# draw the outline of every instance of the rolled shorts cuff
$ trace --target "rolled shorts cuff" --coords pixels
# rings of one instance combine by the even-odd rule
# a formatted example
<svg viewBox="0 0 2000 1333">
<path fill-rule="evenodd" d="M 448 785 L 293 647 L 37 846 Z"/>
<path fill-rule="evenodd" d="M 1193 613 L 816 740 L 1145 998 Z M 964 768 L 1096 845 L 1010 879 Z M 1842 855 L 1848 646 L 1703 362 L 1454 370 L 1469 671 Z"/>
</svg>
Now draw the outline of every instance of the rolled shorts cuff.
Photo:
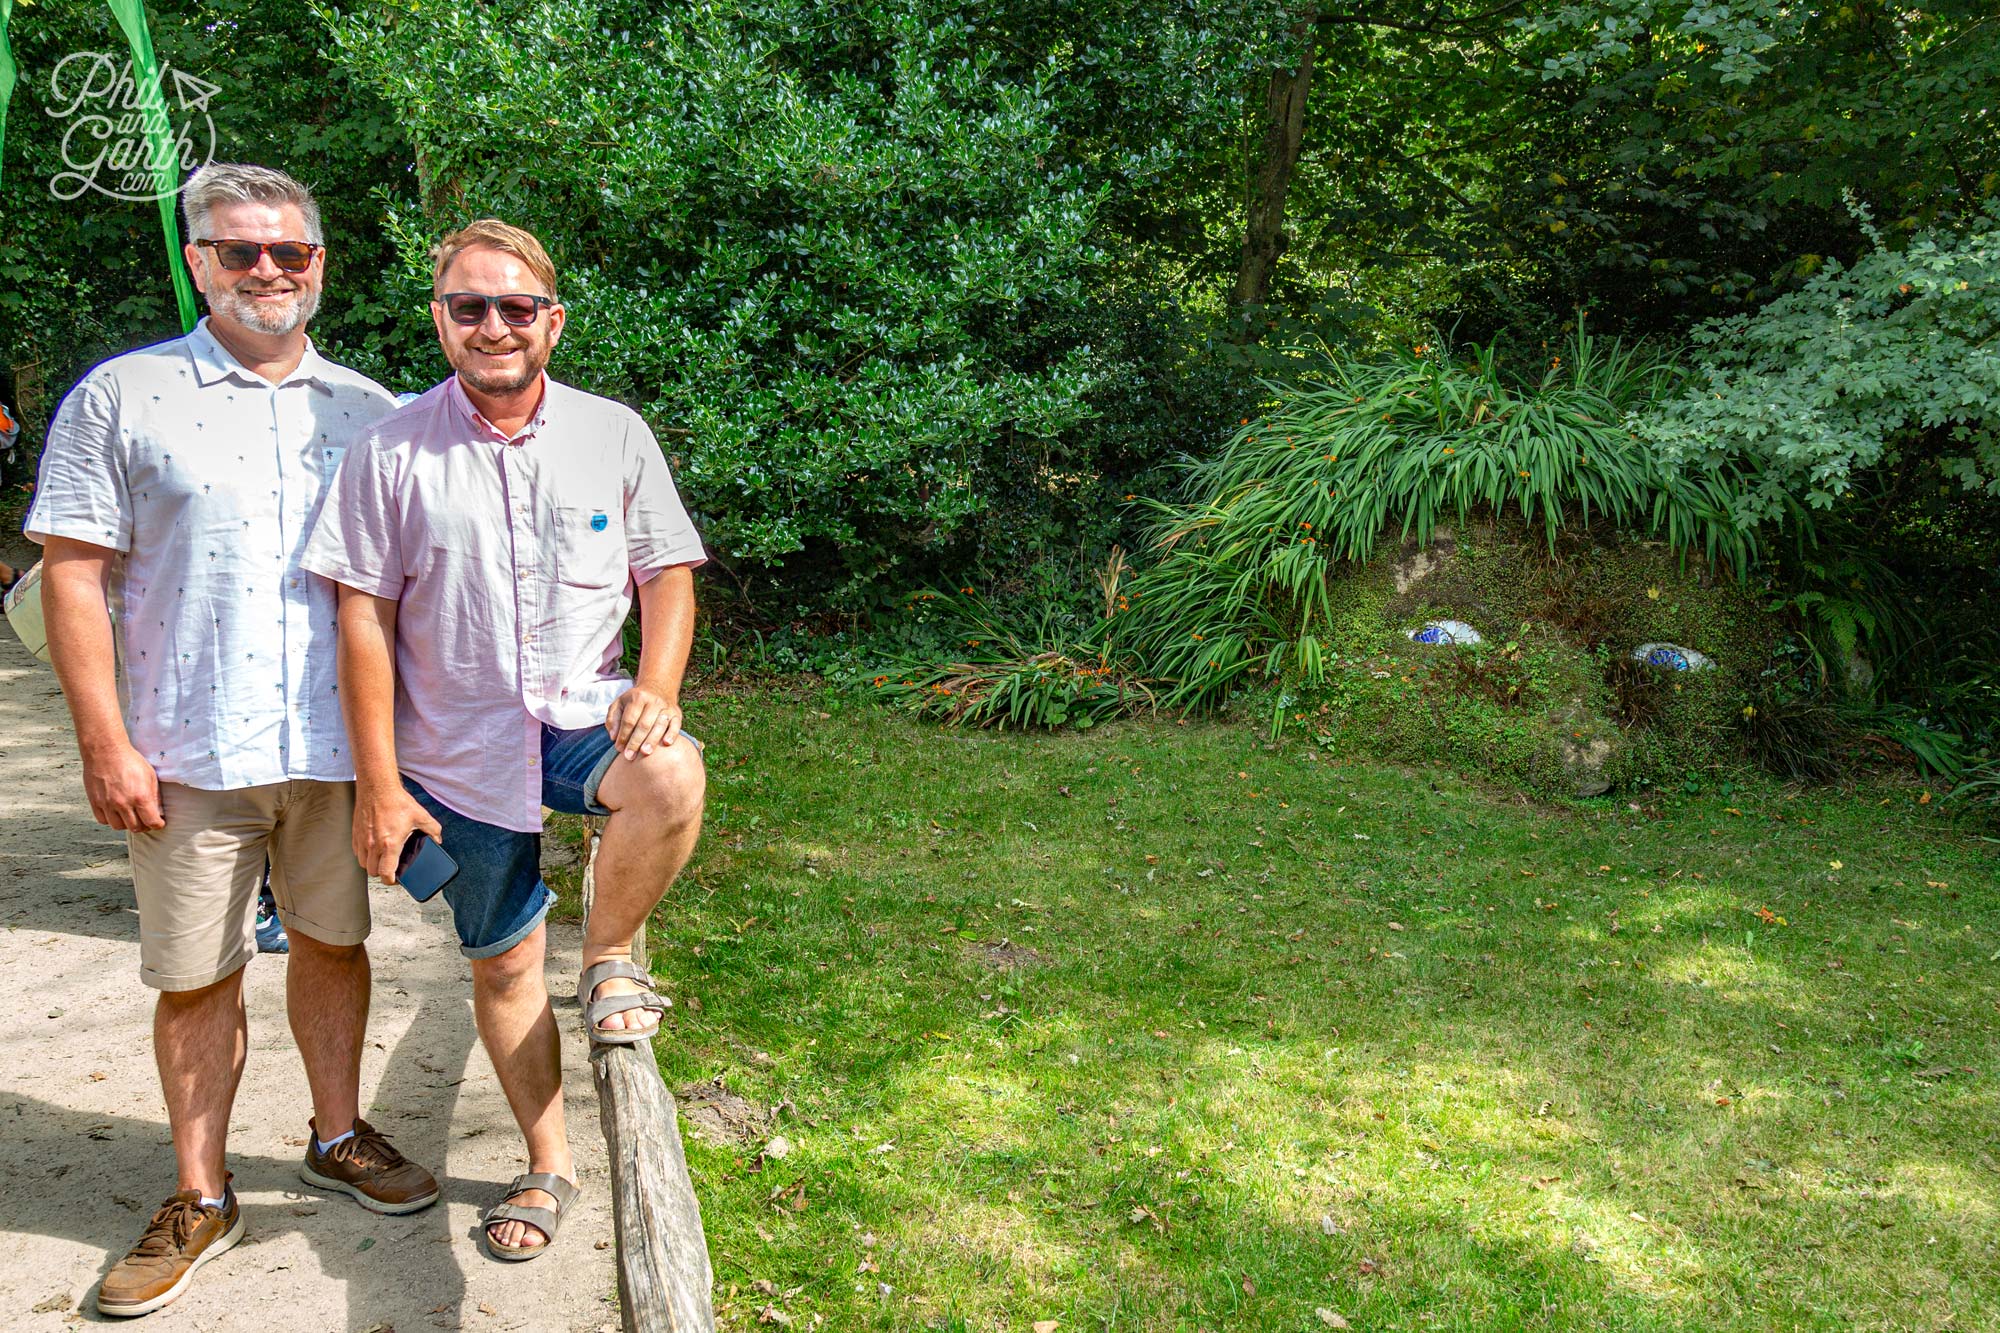
<svg viewBox="0 0 2000 1333">
<path fill-rule="evenodd" d="M 340 929 L 322 925 L 279 906 L 278 916 L 288 935 L 304 935 L 319 943 L 333 947 L 348 947 L 365 943 L 371 932 L 371 927 Z"/>
<path fill-rule="evenodd" d="M 520 943 L 542 922 L 554 897 L 539 875 L 541 835 L 502 828 L 459 814 L 406 776 L 403 786 L 440 823 L 443 849 L 458 864 L 458 871 L 443 887 L 440 894 L 450 907 L 462 954 L 473 959 L 497 956 Z"/>
<path fill-rule="evenodd" d="M 585 810 L 590 815 L 598 817 L 608 817 L 612 812 L 602 804 L 598 798 L 602 780 L 618 757 L 620 752 L 614 747 L 607 747 L 588 772 L 583 785 Z"/>
<path fill-rule="evenodd" d="M 174 993 L 198 990 L 215 984 L 242 970 L 256 954 L 250 949 L 232 963 L 225 963 L 214 970 L 196 974 L 178 975 L 165 975 L 141 964 L 140 979 L 145 986 L 163 992 Z"/>
<path fill-rule="evenodd" d="M 517 946 L 530 935 L 543 923 L 550 907 L 556 899 L 556 894 L 544 884 L 538 884 L 543 900 L 526 921 L 497 942 L 478 945 L 461 944 L 460 949 L 462 955 L 471 960 L 475 960 L 496 957 Z"/>
</svg>

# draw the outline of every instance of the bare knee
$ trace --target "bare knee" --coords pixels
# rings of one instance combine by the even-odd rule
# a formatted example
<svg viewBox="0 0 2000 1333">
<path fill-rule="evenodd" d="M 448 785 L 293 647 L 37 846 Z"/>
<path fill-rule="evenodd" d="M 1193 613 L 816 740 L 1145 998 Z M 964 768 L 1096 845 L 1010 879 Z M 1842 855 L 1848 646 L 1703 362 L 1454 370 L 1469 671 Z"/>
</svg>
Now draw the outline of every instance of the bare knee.
<svg viewBox="0 0 2000 1333">
<path fill-rule="evenodd" d="M 503 953 L 487 958 L 473 959 L 471 964 L 475 989 L 501 995 L 513 995 L 528 987 L 544 985 L 544 928 L 538 927 L 532 934 Z"/>
<path fill-rule="evenodd" d="M 162 1049 L 177 1048 L 186 1041 L 207 1042 L 218 1030 L 232 1026 L 240 1027 L 245 1017 L 241 980 L 241 968 L 229 976 L 205 986 L 187 990 L 159 992 L 154 1019 L 155 1037 Z"/>
<path fill-rule="evenodd" d="M 704 807 L 706 774 L 700 751 L 687 742 L 678 742 L 631 761 L 616 759 L 603 782 L 600 798 L 614 816 L 643 817 L 645 825 L 665 833 L 679 832 L 700 821 Z"/>
<path fill-rule="evenodd" d="M 226 977 L 201 987 L 183 990 L 163 990 L 158 993 L 158 1009 L 165 1014 L 172 1015 L 200 1013 L 218 1007 L 226 1007 L 233 1003 L 240 1004 L 243 969 L 239 968 Z"/>
</svg>

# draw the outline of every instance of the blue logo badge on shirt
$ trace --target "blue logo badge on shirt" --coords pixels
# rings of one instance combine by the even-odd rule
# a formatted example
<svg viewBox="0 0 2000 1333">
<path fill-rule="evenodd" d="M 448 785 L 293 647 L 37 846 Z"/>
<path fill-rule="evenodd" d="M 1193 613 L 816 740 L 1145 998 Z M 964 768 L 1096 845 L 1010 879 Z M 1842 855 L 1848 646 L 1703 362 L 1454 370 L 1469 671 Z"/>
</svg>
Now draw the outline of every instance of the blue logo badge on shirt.
<svg viewBox="0 0 2000 1333">
<path fill-rule="evenodd" d="M 590 520 L 590 526 L 593 532 L 604 532 L 608 526 L 608 516 L 601 511 L 593 514 Z"/>
</svg>

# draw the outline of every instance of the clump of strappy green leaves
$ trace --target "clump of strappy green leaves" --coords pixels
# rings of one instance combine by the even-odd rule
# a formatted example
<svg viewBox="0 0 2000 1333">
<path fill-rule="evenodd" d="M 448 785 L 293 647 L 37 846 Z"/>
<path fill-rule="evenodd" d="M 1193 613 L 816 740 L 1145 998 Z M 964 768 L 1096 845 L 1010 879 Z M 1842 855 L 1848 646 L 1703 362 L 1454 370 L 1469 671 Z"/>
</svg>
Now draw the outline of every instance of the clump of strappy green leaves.
<svg viewBox="0 0 2000 1333">
<path fill-rule="evenodd" d="M 1462 359 L 1425 347 L 1367 358 L 1322 346 L 1298 351 L 1305 366 L 1291 383 L 1266 383 L 1270 404 L 1262 416 L 1246 420 L 1211 457 L 1186 462 L 1180 501 L 1139 500 L 1153 517 L 1136 574 L 1115 574 L 1100 623 L 1073 643 L 1024 642 L 972 617 L 965 638 L 993 648 L 988 660 L 901 667 L 885 691 L 932 714 L 979 725 L 1056 725 L 1076 707 L 1023 704 L 1027 683 L 1047 688 L 1047 661 L 1090 664 L 1110 681 L 1081 711 L 1092 718 L 1157 703 L 1182 712 L 1212 707 L 1248 676 L 1320 681 L 1331 620 L 1328 585 L 1343 562 L 1365 562 L 1383 539 L 1428 541 L 1439 526 L 1485 515 L 1543 530 L 1552 546 L 1563 527 L 1606 520 L 1741 572 L 1756 556 L 1750 525 L 1738 512 L 1744 481 L 1733 466 L 1669 467 L 1627 427 L 1629 416 L 1678 384 L 1672 362 L 1645 349 L 1577 332 L 1560 352 L 1526 370 L 1512 368 L 1494 348 L 1473 348 Z M 940 607 L 949 615 L 964 605 L 946 597 Z"/>
<path fill-rule="evenodd" d="M 1021 629 L 970 588 L 951 593 L 928 591 L 916 597 L 941 631 L 956 641 L 953 651 L 943 657 L 904 654 L 882 660 L 869 685 L 882 699 L 949 723 L 1022 729 L 1073 726 L 1085 729 L 1111 717 L 1154 708 L 1157 701 L 1153 688 L 1115 648 L 1115 638 L 1105 627 L 1125 603 L 1118 589 L 1124 570 L 1123 555 L 1116 549 L 1099 578 L 1105 590 L 1105 615 L 1091 634 L 1073 640 L 1065 631 L 1066 618 L 1051 606 Z"/>
</svg>

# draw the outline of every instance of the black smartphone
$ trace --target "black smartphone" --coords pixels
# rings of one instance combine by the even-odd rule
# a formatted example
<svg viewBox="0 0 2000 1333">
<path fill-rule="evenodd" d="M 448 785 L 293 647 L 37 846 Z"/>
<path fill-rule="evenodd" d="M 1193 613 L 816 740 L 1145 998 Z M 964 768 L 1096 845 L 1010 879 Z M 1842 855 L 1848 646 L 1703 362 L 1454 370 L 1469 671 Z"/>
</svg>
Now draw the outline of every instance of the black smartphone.
<svg viewBox="0 0 2000 1333">
<path fill-rule="evenodd" d="M 417 902 L 427 901 L 438 893 L 458 872 L 459 866 L 437 841 L 421 831 L 413 831 L 403 848 L 398 861 L 397 881 Z"/>
</svg>

